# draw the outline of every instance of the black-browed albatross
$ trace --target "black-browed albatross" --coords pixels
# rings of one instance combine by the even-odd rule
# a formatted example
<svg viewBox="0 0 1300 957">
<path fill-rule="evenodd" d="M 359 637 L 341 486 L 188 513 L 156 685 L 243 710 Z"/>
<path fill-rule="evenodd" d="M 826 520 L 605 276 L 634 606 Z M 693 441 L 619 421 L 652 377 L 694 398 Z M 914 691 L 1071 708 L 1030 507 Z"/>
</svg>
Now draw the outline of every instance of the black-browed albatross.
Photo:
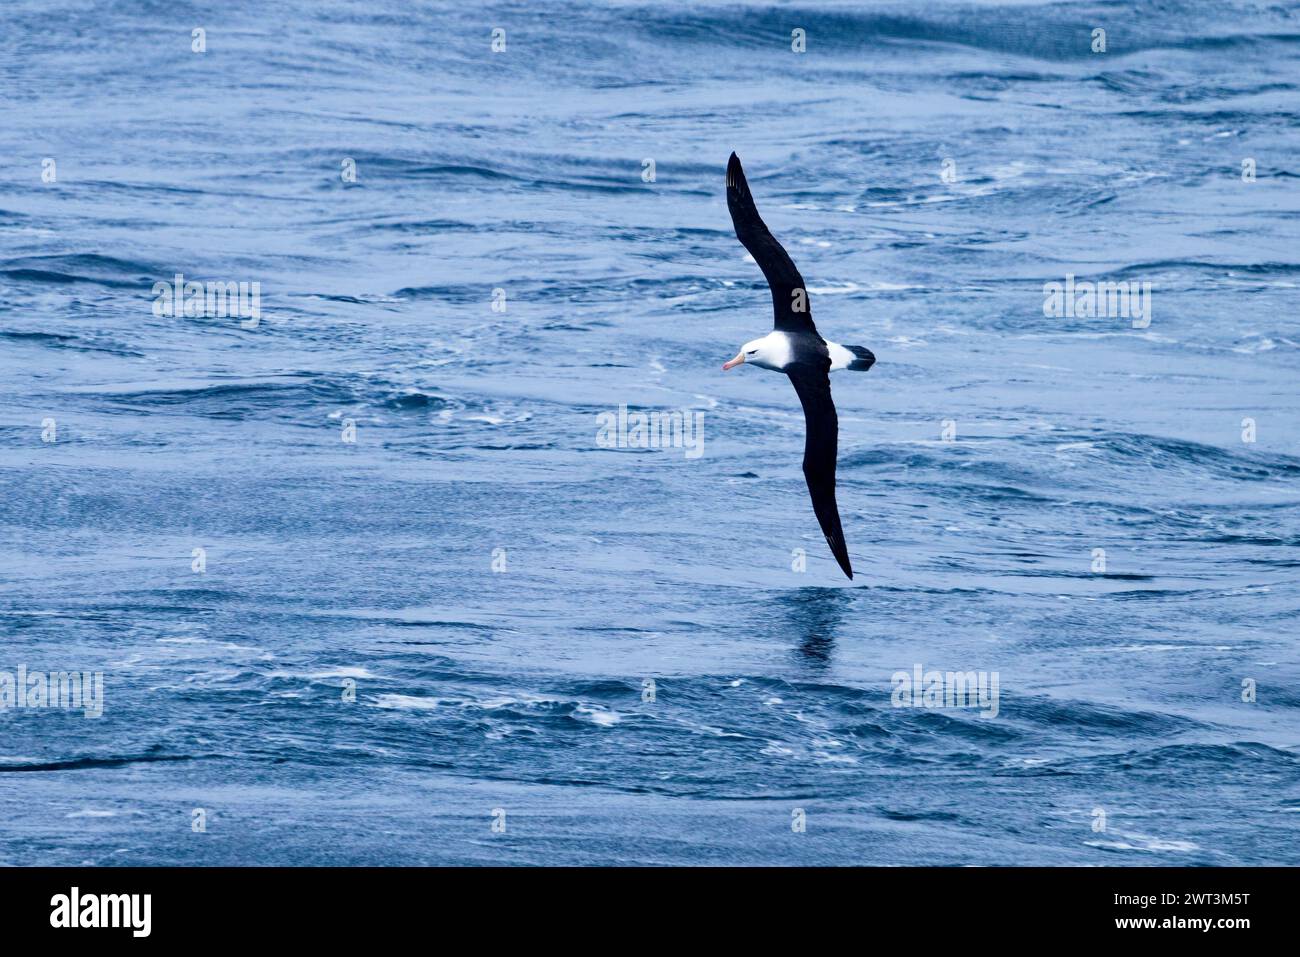
<svg viewBox="0 0 1300 957">
<path fill-rule="evenodd" d="M 774 330 L 766 336 L 747 342 L 736 356 L 721 367 L 724 371 L 745 363 L 788 374 L 800 399 L 805 416 L 806 438 L 803 468 L 815 513 L 833 555 L 850 581 L 853 575 L 836 501 L 835 490 L 838 420 L 830 389 L 829 373 L 836 370 L 868 371 L 876 360 L 871 351 L 859 346 L 843 346 L 822 339 L 813 324 L 803 279 L 784 248 L 774 238 L 759 215 L 738 158 L 733 151 L 727 169 L 727 199 L 736 235 L 763 271 L 772 292 L 774 311 Z"/>
</svg>

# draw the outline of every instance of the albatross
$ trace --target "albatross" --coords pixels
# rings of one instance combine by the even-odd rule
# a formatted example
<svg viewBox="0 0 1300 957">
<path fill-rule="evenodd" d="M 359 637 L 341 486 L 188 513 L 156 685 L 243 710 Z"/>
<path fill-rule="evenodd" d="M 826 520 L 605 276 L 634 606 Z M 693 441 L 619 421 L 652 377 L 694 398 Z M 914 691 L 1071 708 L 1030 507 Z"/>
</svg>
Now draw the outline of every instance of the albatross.
<svg viewBox="0 0 1300 957">
<path fill-rule="evenodd" d="M 759 215 L 737 154 L 730 154 L 726 180 L 728 205 L 737 237 L 762 270 L 771 290 L 774 310 L 774 331 L 745 343 L 735 357 L 721 366 L 724 372 L 745 363 L 788 375 L 804 409 L 806 437 L 803 469 L 815 514 L 828 544 L 841 569 L 851 581 L 853 574 L 836 501 L 835 482 L 838 435 L 838 420 L 830 389 L 829 373 L 840 370 L 867 372 L 876 361 L 872 351 L 860 346 L 845 346 L 825 340 L 813 324 L 803 279 L 785 249 L 774 238 Z"/>
</svg>

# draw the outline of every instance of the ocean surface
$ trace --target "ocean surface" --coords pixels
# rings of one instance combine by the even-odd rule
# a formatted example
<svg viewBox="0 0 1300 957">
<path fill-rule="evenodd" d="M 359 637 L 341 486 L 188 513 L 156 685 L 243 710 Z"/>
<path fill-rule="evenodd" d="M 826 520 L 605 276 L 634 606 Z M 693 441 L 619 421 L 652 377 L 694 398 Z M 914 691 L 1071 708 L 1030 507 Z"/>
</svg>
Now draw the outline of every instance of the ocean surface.
<svg viewBox="0 0 1300 957">
<path fill-rule="evenodd" d="M 102 672 L 103 715 L 0 695 L 0 864 L 786 864 L 1171 865 L 1300 864 L 1300 96 L 1300 7 L 1293 3 L 505 4 L 104 2 L 6 0 L 0 27 L 0 673 Z M 761 212 L 801 269 L 822 334 L 876 352 L 875 369 L 833 377 L 840 422 L 839 505 L 857 577 L 843 578 L 818 531 L 801 474 L 803 415 L 785 376 L 719 365 L 772 323 L 767 285 L 734 236 L 725 201 L 724 164 L 738 151 Z M 1149 319 L 1045 315 L 1045 283 L 1150 282 Z M 703 449 L 607 447 L 597 422 L 619 411 L 701 413 Z M 260 283 L 259 317 L 166 315 L 154 287 L 179 273 L 194 281 Z M 997 708 L 900 706 L 895 675 L 919 669 L 996 678 Z"/>
</svg>

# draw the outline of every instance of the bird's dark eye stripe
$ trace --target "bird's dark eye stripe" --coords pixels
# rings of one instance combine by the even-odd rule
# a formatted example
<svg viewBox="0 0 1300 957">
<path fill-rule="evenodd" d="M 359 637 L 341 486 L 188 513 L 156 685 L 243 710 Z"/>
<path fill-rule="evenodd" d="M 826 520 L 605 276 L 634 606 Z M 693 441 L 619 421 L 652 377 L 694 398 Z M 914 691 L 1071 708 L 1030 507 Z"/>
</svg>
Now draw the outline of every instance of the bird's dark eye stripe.
<svg viewBox="0 0 1300 957">
<path fill-rule="evenodd" d="M 749 355 L 753 355 L 756 354 L 757 350 L 750 350 L 745 354 Z"/>
</svg>

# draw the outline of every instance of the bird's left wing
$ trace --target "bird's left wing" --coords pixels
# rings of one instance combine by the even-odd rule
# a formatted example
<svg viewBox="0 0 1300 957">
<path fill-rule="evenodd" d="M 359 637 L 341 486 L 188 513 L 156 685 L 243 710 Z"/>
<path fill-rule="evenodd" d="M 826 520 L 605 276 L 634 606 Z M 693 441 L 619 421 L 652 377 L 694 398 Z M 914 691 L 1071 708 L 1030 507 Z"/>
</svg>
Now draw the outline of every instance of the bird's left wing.
<svg viewBox="0 0 1300 957">
<path fill-rule="evenodd" d="M 806 439 L 803 469 L 816 516 L 829 546 L 841 568 L 851 581 L 853 574 L 836 502 L 836 469 L 838 434 L 838 420 L 830 389 L 829 364 L 827 359 L 823 364 L 816 366 L 800 364 L 786 370 L 801 401 L 805 415 Z"/>
</svg>

